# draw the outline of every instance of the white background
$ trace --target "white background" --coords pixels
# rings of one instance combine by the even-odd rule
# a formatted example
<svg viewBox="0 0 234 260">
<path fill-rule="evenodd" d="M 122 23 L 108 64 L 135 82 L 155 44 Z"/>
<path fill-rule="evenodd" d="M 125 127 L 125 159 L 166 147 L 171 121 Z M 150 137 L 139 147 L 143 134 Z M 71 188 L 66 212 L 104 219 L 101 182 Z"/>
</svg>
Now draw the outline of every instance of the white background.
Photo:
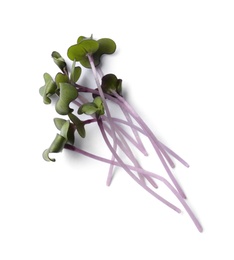
<svg viewBox="0 0 234 260">
<path fill-rule="evenodd" d="M 99 259 L 158 259 L 162 260 L 173 259 L 187 260 L 208 259 L 234 259 L 233 239 L 234 225 L 233 201 L 234 195 L 233 161 L 234 129 L 233 118 L 234 106 L 233 97 L 234 75 L 234 1 L 103 1 L 70 1 L 18 1 L 14 0 L 0 3 L 1 46 L 0 50 L 1 86 L 1 129 L 0 212 L 0 260 L 21 259 L 41 259 L 45 260 L 76 259 L 88 260 Z M 177 214 L 160 203 L 136 184 L 123 170 L 119 169 L 110 188 L 105 185 L 108 166 L 84 157 L 66 151 L 56 156 L 56 164 L 43 161 L 41 154 L 54 138 L 56 131 L 52 121 L 54 114 L 52 106 L 45 106 L 37 91 L 43 84 L 43 72 L 58 72 L 49 54 L 55 49 L 65 56 L 68 47 L 75 43 L 78 36 L 92 34 L 98 38 L 107 37 L 114 39 L 118 47 L 116 54 L 104 58 L 104 73 L 112 72 L 122 79 L 127 99 L 162 140 L 191 164 L 188 170 L 177 163 L 176 176 L 188 196 L 188 202 L 203 225 L 205 232 L 199 233 L 186 213 Z M 104 149 L 92 128 L 86 148 L 93 143 L 98 151 Z M 152 168 L 154 159 L 147 165 Z"/>
</svg>

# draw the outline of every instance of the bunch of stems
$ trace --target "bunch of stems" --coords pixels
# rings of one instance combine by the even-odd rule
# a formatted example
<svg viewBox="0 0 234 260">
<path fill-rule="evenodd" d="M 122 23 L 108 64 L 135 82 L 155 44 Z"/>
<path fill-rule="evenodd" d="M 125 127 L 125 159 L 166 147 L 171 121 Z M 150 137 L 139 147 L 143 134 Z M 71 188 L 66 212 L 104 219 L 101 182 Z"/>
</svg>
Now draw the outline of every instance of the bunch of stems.
<svg viewBox="0 0 234 260">
<path fill-rule="evenodd" d="M 78 98 L 72 102 L 79 107 L 83 104 L 87 103 L 88 101 L 81 93 L 89 93 L 92 95 L 97 95 L 101 97 L 106 114 L 99 116 L 95 115 L 91 115 L 91 118 L 86 120 L 85 124 L 96 123 L 105 142 L 111 153 L 111 158 L 109 159 L 90 153 L 70 144 L 66 144 L 64 148 L 68 149 L 102 162 L 109 164 L 109 169 L 106 183 L 109 186 L 112 180 L 115 166 L 120 167 L 135 181 L 148 192 L 160 201 L 180 214 L 181 210 L 156 192 L 157 188 L 159 187 L 157 182 L 163 183 L 174 195 L 179 201 L 186 211 L 199 231 L 202 233 L 203 229 L 200 223 L 186 201 L 186 196 L 183 190 L 177 181 L 171 170 L 175 167 L 175 165 L 171 158 L 172 157 L 182 163 L 185 167 L 189 167 L 188 163 L 177 154 L 156 138 L 156 137 L 140 116 L 124 98 L 114 90 L 109 94 L 103 92 L 101 85 L 101 81 L 104 74 L 103 73 L 100 68 L 95 67 L 94 61 L 92 55 L 88 54 L 88 58 L 97 87 L 97 89 L 93 89 L 74 83 L 79 93 Z M 131 147 L 135 147 L 137 149 L 144 155 L 149 155 L 139 135 L 145 135 L 152 145 L 169 178 L 169 180 L 153 172 L 143 169 L 134 155 Z M 111 115 L 111 111 L 108 105 L 108 101 L 113 102 L 118 105 L 126 119 L 120 119 Z M 118 152 L 119 148 L 129 160 L 131 164 L 125 162 L 120 156 Z M 126 126 L 129 128 L 133 135 L 130 135 L 126 130 Z"/>
</svg>

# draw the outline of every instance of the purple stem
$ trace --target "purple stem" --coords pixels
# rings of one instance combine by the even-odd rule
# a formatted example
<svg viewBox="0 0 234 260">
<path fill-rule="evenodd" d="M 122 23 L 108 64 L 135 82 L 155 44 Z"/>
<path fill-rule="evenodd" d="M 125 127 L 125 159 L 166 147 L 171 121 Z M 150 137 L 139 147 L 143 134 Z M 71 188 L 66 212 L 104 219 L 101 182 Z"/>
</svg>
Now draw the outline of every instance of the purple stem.
<svg viewBox="0 0 234 260">
<path fill-rule="evenodd" d="M 125 166 L 129 168 L 129 170 L 132 170 L 140 172 L 146 176 L 150 176 L 157 179 L 165 184 L 173 193 L 181 203 L 184 207 L 193 221 L 198 230 L 201 232 L 204 230 L 196 217 L 189 207 L 186 202 L 181 196 L 175 188 L 163 177 L 159 175 L 143 169 L 141 168 L 137 168 L 137 167 L 125 164 Z M 74 151 L 83 155 L 99 161 L 121 167 L 121 163 L 107 159 L 90 153 L 71 145 L 67 144 L 66 143 L 65 148 L 69 150 Z M 167 206 L 168 206 L 179 213 L 182 212 L 177 207 L 173 205 L 173 207 L 172 207 L 167 204 Z M 137 178 L 137 182 L 142 186 L 138 179 Z M 153 196 L 155 197 L 161 201 L 157 196 Z M 162 202 L 164 203 L 164 199 Z M 153 195 L 151 192 L 150 193 Z"/>
<path fill-rule="evenodd" d="M 137 168 L 142 168 L 139 163 L 136 159 L 131 150 L 125 139 L 123 137 L 121 133 L 117 130 L 117 133 L 120 139 L 120 141 L 117 137 L 117 143 L 120 148 L 132 162 Z M 149 182 L 154 188 L 158 188 L 158 186 L 153 179 L 148 176 L 143 176 L 141 172 L 138 172 L 139 177 L 141 181 L 145 184 L 144 178 L 146 178 Z M 104 127 L 108 134 L 112 137 L 111 134 L 111 129 L 107 126 L 104 125 Z"/>
<path fill-rule="evenodd" d="M 166 151 L 170 154 L 176 159 L 181 162 L 184 166 L 189 167 L 189 164 L 174 152 L 169 148 L 161 142 L 160 143 Z"/>
<path fill-rule="evenodd" d="M 126 131 L 117 124 L 117 126 L 115 123 L 116 128 L 118 128 L 118 130 L 122 132 L 122 133 L 137 149 L 145 155 L 146 155 L 144 151 L 140 145 L 139 147 L 139 145 Z M 92 123 L 97 122 L 96 118 L 92 118 L 94 119 L 88 119 L 84 121 L 84 124 L 88 124 Z M 73 103 L 79 107 L 83 104 L 81 103 L 76 100 L 74 100 Z M 135 128 L 133 124 L 132 128 L 138 131 L 143 133 L 142 129 L 137 127 L 136 125 Z M 120 122 L 122 123 L 130 126 L 134 123 L 130 123 L 123 120 L 123 121 Z M 83 96 L 82 99 L 80 94 L 79 99 L 84 103 L 89 102 L 86 100 L 84 100 Z M 117 118 L 112 117 L 112 120 L 118 122 L 119 119 Z M 103 115 L 102 114 L 102 119 L 105 120 L 107 120 L 107 117 Z"/>
<path fill-rule="evenodd" d="M 148 156 L 148 154 L 141 140 L 137 131 L 133 128 L 131 128 L 137 142 L 141 148 L 141 151 L 142 149 L 144 155 L 147 156 Z M 132 119 L 125 109 L 122 106 L 121 109 L 127 120 L 130 124 L 133 124 Z"/>
<path fill-rule="evenodd" d="M 107 116 L 107 120 L 112 130 L 114 147 L 115 151 L 117 149 L 116 140 L 115 130 L 115 126 L 112 120 L 111 114 L 106 101 L 101 85 L 98 78 L 98 73 L 96 69 L 92 55 L 88 54 L 87 55 L 88 59 L 93 73 L 96 84 L 98 88 L 98 92 L 102 100 Z M 111 180 L 113 175 L 113 166 L 110 166 L 107 179 L 107 185 L 109 184 L 109 180 Z M 112 160 L 115 160 L 114 156 L 112 154 Z"/>
<path fill-rule="evenodd" d="M 180 212 L 180 210 L 172 204 L 153 191 L 147 186 L 133 174 L 130 169 L 121 159 L 111 145 L 107 137 L 104 129 L 103 126 L 102 120 L 99 118 L 97 122 L 98 122 L 99 127 L 105 141 L 109 149 L 115 157 L 119 164 L 134 180 L 141 186 L 151 194 L 165 204 L 173 209 L 178 212 Z"/>
<path fill-rule="evenodd" d="M 189 164 L 185 161 L 178 155 L 164 144 L 163 143 L 159 141 L 162 146 L 163 146 L 165 150 L 186 167 L 189 167 Z M 133 124 L 129 124 L 129 123 L 121 119 L 117 118 L 113 118 L 113 120 L 120 123 L 125 124 L 135 129 L 143 134 L 147 136 L 147 134 L 144 130 L 137 126 Z M 86 92 L 96 94 L 98 94 L 98 91 L 96 90 L 81 86 L 82 85 L 76 85 L 80 92 Z M 115 100 L 117 99 L 110 95 L 106 94 L 105 93 L 106 98 L 107 98 L 116 103 L 117 101 Z"/>
<path fill-rule="evenodd" d="M 120 96 L 115 92 L 116 93 L 113 93 L 118 100 L 125 106 L 128 111 L 143 129 L 149 134 L 147 135 L 153 146 L 157 154 L 170 178 L 177 189 L 183 198 L 186 199 L 186 196 L 184 192 L 180 186 L 170 170 L 159 149 L 160 145 L 159 141 L 156 138 L 152 132 L 142 119 L 140 117 L 126 101 L 125 99 Z"/>
<path fill-rule="evenodd" d="M 165 150 L 166 151 L 170 154 L 182 164 L 187 167 L 189 167 L 189 164 L 173 151 L 164 144 L 163 143 L 159 141 L 161 145 L 162 145 Z M 122 119 L 116 118 L 113 117 L 113 121 L 117 123 L 128 125 L 130 127 L 135 129 L 139 132 L 147 136 L 146 132 L 141 128 L 133 124 L 128 124 L 130 123 Z M 123 131 L 127 134 L 125 130 L 123 128 L 122 131 Z"/>
<path fill-rule="evenodd" d="M 143 147 L 139 147 L 139 145 L 126 131 L 117 124 L 115 124 L 117 130 L 123 134 L 137 149 L 145 155 L 141 148 Z M 97 121 L 94 117 L 93 119 L 89 119 L 84 121 L 85 125 L 86 124 L 97 122 Z M 104 122 L 106 119 L 106 118 L 103 114 L 102 118 Z M 114 122 L 116 121 L 115 118 L 112 118 Z"/>
<path fill-rule="evenodd" d="M 119 104 L 120 108 L 123 104 L 127 111 L 138 123 L 147 134 L 147 138 L 148 137 L 156 152 L 168 175 L 179 192 L 184 199 L 186 199 L 186 196 L 183 190 L 173 175 L 162 155 L 161 153 L 163 153 L 165 155 L 166 153 L 155 136 L 149 128 L 141 118 L 134 110 L 126 101 L 126 100 L 119 95 L 115 92 L 113 92 L 113 95 L 117 98 L 112 98 L 115 102 Z M 104 93 L 102 91 L 102 93 L 104 97 Z M 111 125 L 114 127 L 114 124 Z M 105 101 L 105 96 L 104 99 Z M 119 102 L 116 101 L 118 100 Z"/>
</svg>

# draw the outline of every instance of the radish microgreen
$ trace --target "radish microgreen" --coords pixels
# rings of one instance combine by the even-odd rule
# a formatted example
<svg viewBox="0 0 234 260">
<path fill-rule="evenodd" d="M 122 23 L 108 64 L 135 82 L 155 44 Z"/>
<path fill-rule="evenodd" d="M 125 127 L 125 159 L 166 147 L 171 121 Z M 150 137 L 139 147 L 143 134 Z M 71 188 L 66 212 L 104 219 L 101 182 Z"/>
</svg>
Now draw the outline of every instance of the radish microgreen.
<svg viewBox="0 0 234 260">
<path fill-rule="evenodd" d="M 108 54 L 113 54 L 116 49 L 116 44 L 112 39 L 106 38 L 95 40 L 91 34 L 91 37 L 79 36 L 75 44 L 68 48 L 67 53 L 68 58 L 72 61 L 71 69 L 69 70 L 65 60 L 57 51 L 53 51 L 51 56 L 60 70 L 54 77 L 44 72 L 44 85 L 40 88 L 39 92 L 42 97 L 45 104 L 51 104 L 51 96 L 55 97 L 55 111 L 64 118 L 54 118 L 54 124 L 59 131 L 56 135 L 50 146 L 43 153 L 43 158 L 47 161 L 55 162 L 55 159 L 50 157 L 50 153 L 57 153 L 61 152 L 65 149 L 76 152 L 102 162 L 109 164 L 109 170 L 107 180 L 107 185 L 110 185 L 114 174 L 114 166 L 120 167 L 134 180 L 144 189 L 163 203 L 177 212 L 181 212 L 181 210 L 157 193 L 159 186 L 157 182 L 159 182 L 166 186 L 175 196 L 180 202 L 189 215 L 199 231 L 202 232 L 203 228 L 186 202 L 186 197 L 184 192 L 171 171 L 175 166 L 172 158 L 176 159 L 185 166 L 189 167 L 188 163 L 159 140 L 145 122 L 122 95 L 122 79 L 111 73 L 105 75 L 101 69 L 102 56 Z M 110 152 L 110 159 L 93 154 L 74 145 L 76 138 L 88 138 L 85 128 L 90 124 L 95 124 L 99 130 Z M 141 152 L 146 156 L 148 153 L 144 145 L 141 136 L 146 136 L 152 145 L 159 160 L 162 164 L 169 180 L 162 176 L 147 170 L 143 168 L 135 155 L 135 149 Z M 80 75 L 85 76 L 85 72 L 83 72 L 81 66 L 87 69 L 91 69 L 96 84 L 96 88 L 92 88 L 79 84 Z M 120 108 L 122 118 L 118 118 L 112 115 L 110 103 L 113 103 Z"/>
</svg>

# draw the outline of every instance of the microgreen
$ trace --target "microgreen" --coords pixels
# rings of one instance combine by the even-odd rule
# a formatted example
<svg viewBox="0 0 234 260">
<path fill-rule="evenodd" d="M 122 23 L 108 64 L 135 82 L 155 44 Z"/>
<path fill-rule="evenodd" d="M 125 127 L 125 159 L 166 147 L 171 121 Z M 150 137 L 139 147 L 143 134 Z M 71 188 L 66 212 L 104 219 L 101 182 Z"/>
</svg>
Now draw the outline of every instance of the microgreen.
<svg viewBox="0 0 234 260">
<path fill-rule="evenodd" d="M 67 49 L 67 56 L 72 62 L 71 69 L 69 69 L 65 60 L 57 51 L 53 51 L 51 55 L 55 64 L 59 67 L 60 71 L 53 77 L 47 73 L 44 73 L 44 85 L 38 90 L 42 97 L 44 104 L 51 104 L 51 96 L 55 97 L 55 111 L 64 118 L 54 118 L 54 123 L 59 133 L 57 133 L 49 148 L 43 152 L 43 158 L 47 161 L 55 162 L 55 159 L 50 157 L 50 153 L 58 153 L 66 149 L 105 163 L 109 164 L 109 170 L 107 178 L 107 185 L 110 185 L 113 177 L 115 166 L 120 167 L 135 181 L 144 189 L 160 201 L 177 212 L 181 212 L 180 209 L 158 194 L 159 186 L 157 182 L 167 187 L 179 201 L 191 218 L 198 230 L 202 233 L 202 227 L 198 220 L 186 202 L 186 196 L 184 192 L 173 174 L 172 170 L 175 166 L 173 158 L 177 160 L 185 166 L 189 167 L 188 163 L 159 140 L 145 122 L 122 95 L 122 79 L 111 73 L 105 75 L 101 69 L 102 61 L 101 56 L 112 54 L 116 51 L 116 44 L 112 39 L 106 38 L 95 40 L 91 34 L 91 37 L 79 36 L 76 42 Z M 105 158 L 95 154 L 83 150 L 79 147 L 74 145 L 76 139 L 83 138 L 88 138 L 85 128 L 90 124 L 95 124 L 110 152 L 111 159 Z M 141 167 L 140 163 L 135 155 L 135 151 L 140 151 L 145 157 L 148 153 L 141 137 L 143 135 L 147 137 L 155 151 L 156 157 L 161 162 L 167 177 L 149 171 Z M 85 72 L 83 72 L 81 67 L 91 69 L 95 83 L 97 88 L 92 88 L 79 84 L 79 80 L 81 75 L 85 76 Z M 120 110 L 122 118 L 114 117 L 110 103 L 114 103 Z M 81 66 L 77 65 L 78 62 Z"/>
</svg>

